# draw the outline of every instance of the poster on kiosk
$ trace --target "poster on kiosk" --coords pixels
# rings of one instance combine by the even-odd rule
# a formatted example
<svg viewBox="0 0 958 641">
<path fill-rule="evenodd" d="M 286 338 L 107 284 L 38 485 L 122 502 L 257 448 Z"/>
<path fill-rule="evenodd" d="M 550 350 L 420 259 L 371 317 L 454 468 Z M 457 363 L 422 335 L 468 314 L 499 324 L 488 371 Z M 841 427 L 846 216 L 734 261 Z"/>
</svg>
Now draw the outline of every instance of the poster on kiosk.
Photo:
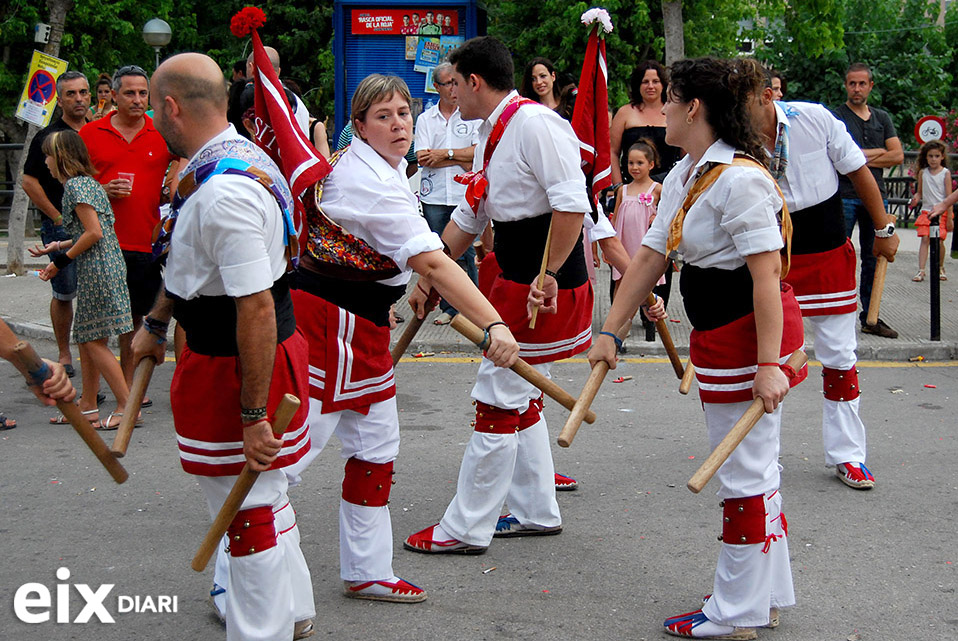
<svg viewBox="0 0 958 641">
<path fill-rule="evenodd" d="M 486 33 L 486 16 L 476 0 L 457 2 L 438 1 L 366 2 L 355 0 L 337 0 L 334 5 L 335 107 L 335 136 L 331 140 L 336 140 L 347 123 L 352 95 L 361 80 L 371 73 L 394 74 L 406 80 L 413 98 L 413 116 L 417 117 L 424 110 L 439 100 L 432 82 L 432 70 L 467 39 Z"/>
</svg>

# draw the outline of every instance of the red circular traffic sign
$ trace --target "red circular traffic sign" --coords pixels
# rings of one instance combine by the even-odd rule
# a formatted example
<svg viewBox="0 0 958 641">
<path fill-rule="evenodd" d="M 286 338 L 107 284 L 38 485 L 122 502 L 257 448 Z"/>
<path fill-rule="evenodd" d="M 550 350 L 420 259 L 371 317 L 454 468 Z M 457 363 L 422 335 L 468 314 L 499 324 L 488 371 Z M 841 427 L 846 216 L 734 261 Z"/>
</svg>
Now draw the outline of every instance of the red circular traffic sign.
<svg viewBox="0 0 958 641">
<path fill-rule="evenodd" d="M 914 134 L 916 139 L 920 144 L 924 144 L 932 140 L 939 140 L 943 139 L 946 131 L 946 123 L 944 119 L 937 116 L 925 116 L 916 123 Z"/>
<path fill-rule="evenodd" d="M 54 94 L 56 85 L 54 77 L 48 72 L 44 70 L 37 70 L 31 78 L 28 84 L 28 96 L 32 101 L 43 104 L 49 103 Z"/>
</svg>

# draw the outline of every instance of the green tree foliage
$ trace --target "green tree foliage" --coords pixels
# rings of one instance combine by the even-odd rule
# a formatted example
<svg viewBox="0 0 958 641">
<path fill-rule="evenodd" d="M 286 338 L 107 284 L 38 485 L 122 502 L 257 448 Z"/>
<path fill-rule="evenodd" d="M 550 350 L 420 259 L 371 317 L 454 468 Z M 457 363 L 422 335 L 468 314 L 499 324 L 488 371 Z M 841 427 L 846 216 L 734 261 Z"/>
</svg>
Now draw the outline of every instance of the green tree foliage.
<svg viewBox="0 0 958 641">
<path fill-rule="evenodd" d="M 141 38 L 142 25 L 156 16 L 170 23 L 174 35 L 170 45 L 161 52 L 163 56 L 185 51 L 203 51 L 216 59 L 228 75 L 234 61 L 250 53 L 250 39 L 237 39 L 229 31 L 229 19 L 244 4 L 225 0 L 208 0 L 204 3 L 169 0 L 77 0 L 67 17 L 60 55 L 71 67 L 87 74 L 93 84 L 99 72 L 111 73 L 121 65 L 136 64 L 151 72 L 154 66 L 154 51 Z M 255 3 L 267 14 L 267 24 L 260 30 L 264 43 L 276 47 L 283 59 L 282 77 L 294 79 L 304 91 L 304 99 L 314 115 L 331 113 L 333 80 L 332 33 L 332 2 L 308 2 L 304 0 L 266 0 Z M 9 125 L 4 128 L 12 138 L 16 128 L 11 121 L 34 47 L 33 28 L 36 23 L 44 21 L 47 11 L 44 0 L 15 0 L 10 6 L 0 11 L 0 42 L 4 43 L 4 54 L 0 59 L 0 112 Z"/>
<path fill-rule="evenodd" d="M 943 29 L 935 25 L 939 7 L 938 0 L 804 0 L 785 2 L 766 2 L 765 15 L 783 15 L 783 20 L 771 19 L 765 32 L 765 45 L 756 53 L 760 58 L 785 72 L 788 79 L 788 99 L 809 100 L 836 107 L 847 99 L 843 84 L 845 68 L 852 62 L 864 62 L 870 65 L 874 73 L 875 86 L 868 103 L 889 110 L 905 146 L 915 146 L 913 131 L 917 118 L 929 114 L 945 114 L 948 106 L 954 104 L 956 93 L 952 86 L 952 72 L 956 71 L 956 51 L 952 43 L 958 43 L 958 7 L 952 6 L 947 27 Z"/>
</svg>

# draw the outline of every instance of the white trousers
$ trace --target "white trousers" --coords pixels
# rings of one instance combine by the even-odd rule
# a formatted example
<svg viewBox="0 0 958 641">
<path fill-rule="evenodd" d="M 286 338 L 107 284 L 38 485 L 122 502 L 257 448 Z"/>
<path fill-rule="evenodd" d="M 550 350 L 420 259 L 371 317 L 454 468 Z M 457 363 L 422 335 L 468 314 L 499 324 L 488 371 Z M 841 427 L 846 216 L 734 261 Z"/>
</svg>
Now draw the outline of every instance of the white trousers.
<svg viewBox="0 0 958 641">
<path fill-rule="evenodd" d="M 859 415 L 860 397 L 850 401 L 835 401 L 824 398 L 822 427 L 826 466 L 847 462 L 864 463 L 866 459 L 866 436 L 865 427 Z M 840 370 L 849 370 L 858 362 L 855 352 L 857 345 L 856 328 L 857 314 L 853 312 L 841 315 L 805 317 L 805 322 L 814 334 L 815 355 L 824 367 Z"/>
<path fill-rule="evenodd" d="M 536 424 L 514 434 L 493 434 L 473 432 L 465 452 L 458 477 L 457 490 L 440 523 L 443 529 L 452 536 L 471 545 L 487 546 L 491 543 L 503 504 L 507 500 L 512 515 L 524 526 L 554 527 L 562 524 L 555 495 L 555 475 L 547 426 L 544 415 Z M 510 370 L 496 367 L 488 359 L 482 359 L 472 397 L 478 401 L 505 409 L 517 409 L 520 413 L 528 409 L 529 401 L 538 398 L 542 392 Z M 549 363 L 534 366 L 542 375 L 549 376 Z"/>
<path fill-rule="evenodd" d="M 226 617 L 227 641 L 276 641 L 291 639 L 298 609 L 306 613 L 302 618 L 314 616 L 312 585 L 307 566 L 299 546 L 299 535 L 286 493 L 288 479 L 282 470 L 272 470 L 260 474 L 240 509 L 269 506 L 274 509 L 274 522 L 277 532 L 277 545 L 267 550 L 242 557 L 227 556 L 228 565 Z M 210 477 L 196 476 L 197 481 L 207 500 L 211 518 L 215 518 L 236 481 L 237 476 Z"/>
<path fill-rule="evenodd" d="M 769 608 L 794 605 L 795 601 L 789 559 L 787 539 L 784 535 L 781 514 L 782 495 L 778 492 L 781 467 L 778 462 L 782 404 L 771 414 L 765 414 L 717 472 L 715 478 L 718 483 L 717 495 L 722 499 L 765 495 L 767 541 L 763 544 L 733 545 L 722 543 L 714 580 L 712 596 L 703 608 L 703 612 L 713 622 L 725 625 L 752 627 L 768 623 Z M 725 404 L 704 404 L 709 441 L 713 450 L 748 407 L 750 402 Z"/>
<path fill-rule="evenodd" d="M 382 464 L 394 461 L 398 454 L 400 437 L 396 399 L 394 398 L 372 404 L 367 416 L 351 410 L 322 414 L 322 402 L 310 397 L 309 421 L 311 434 L 311 450 L 307 457 L 312 459 L 323 448 L 334 433 L 341 441 L 341 454 L 344 461 L 353 458 L 372 463 Z M 388 506 L 372 507 L 353 504 L 341 499 L 339 513 L 341 579 L 353 581 L 388 580 L 392 578 L 393 537 Z"/>
<path fill-rule="evenodd" d="M 298 622 L 315 617 L 315 607 L 313 599 L 311 577 L 300 547 L 300 537 L 295 512 L 289 502 L 285 507 L 274 513 L 274 522 L 278 538 L 277 544 L 284 547 L 291 558 L 303 557 L 302 563 L 298 562 L 291 565 L 290 574 L 293 590 L 294 621 Z M 217 550 L 214 569 L 214 583 L 223 588 L 227 588 L 229 581 L 230 554 L 226 551 L 229 544 L 228 538 L 224 536 L 223 543 Z M 221 615 L 225 617 L 226 608 L 229 592 L 225 591 L 214 597 L 214 604 Z"/>
</svg>

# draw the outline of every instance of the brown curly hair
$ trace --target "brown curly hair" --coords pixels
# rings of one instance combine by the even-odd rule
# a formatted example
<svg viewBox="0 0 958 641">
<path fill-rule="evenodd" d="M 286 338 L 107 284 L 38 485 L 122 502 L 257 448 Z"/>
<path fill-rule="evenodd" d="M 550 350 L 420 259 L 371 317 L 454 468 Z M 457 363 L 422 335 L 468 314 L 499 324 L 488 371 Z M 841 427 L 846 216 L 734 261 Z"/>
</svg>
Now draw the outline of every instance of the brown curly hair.
<svg viewBox="0 0 958 641">
<path fill-rule="evenodd" d="M 705 105 L 705 118 L 717 136 L 733 147 L 748 154 L 762 164 L 768 164 L 761 138 L 750 117 L 749 104 L 765 85 L 765 78 L 762 68 L 754 59 L 720 59 L 709 57 L 678 61 L 672 65 L 668 93 L 671 99 L 685 103 L 697 98 Z"/>
</svg>

